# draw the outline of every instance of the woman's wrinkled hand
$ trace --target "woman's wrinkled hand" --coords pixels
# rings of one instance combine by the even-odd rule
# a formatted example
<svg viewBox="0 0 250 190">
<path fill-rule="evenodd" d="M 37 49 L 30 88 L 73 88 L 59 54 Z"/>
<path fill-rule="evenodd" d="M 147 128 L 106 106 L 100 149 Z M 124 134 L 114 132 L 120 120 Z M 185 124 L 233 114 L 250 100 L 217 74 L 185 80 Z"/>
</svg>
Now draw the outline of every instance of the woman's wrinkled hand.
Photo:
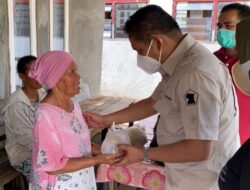
<svg viewBox="0 0 250 190">
<path fill-rule="evenodd" d="M 84 112 L 83 115 L 86 121 L 89 126 L 89 127 L 94 128 L 98 128 L 107 127 L 108 125 L 107 123 L 106 125 L 106 120 L 105 116 L 95 113 L 89 112 Z"/>
<path fill-rule="evenodd" d="M 114 164 L 121 161 L 124 158 L 119 155 L 113 154 L 115 155 L 107 154 L 100 154 L 95 156 L 94 155 L 95 161 L 96 159 L 97 164 Z"/>
</svg>

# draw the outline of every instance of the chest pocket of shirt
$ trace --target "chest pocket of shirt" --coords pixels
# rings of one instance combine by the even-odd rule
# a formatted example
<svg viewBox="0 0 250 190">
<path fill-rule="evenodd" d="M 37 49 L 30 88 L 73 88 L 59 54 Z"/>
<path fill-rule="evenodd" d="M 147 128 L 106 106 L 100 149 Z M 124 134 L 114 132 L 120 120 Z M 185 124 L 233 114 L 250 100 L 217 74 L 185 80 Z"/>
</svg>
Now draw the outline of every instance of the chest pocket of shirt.
<svg viewBox="0 0 250 190">
<path fill-rule="evenodd" d="M 166 95 L 162 97 L 155 103 L 154 108 L 159 112 L 162 117 L 166 117 L 168 116 L 170 111 L 172 108 L 173 107 L 172 102 L 169 97 L 167 97 Z"/>
<path fill-rule="evenodd" d="M 165 139 L 167 135 L 170 142 L 176 142 L 177 138 L 178 140 L 181 135 L 181 138 L 184 134 L 183 131 L 183 127 L 181 119 L 179 109 L 178 111 L 178 107 L 175 106 L 173 100 L 168 96 L 164 95 L 161 99 L 157 101 L 154 107 L 160 114 L 160 119 L 157 128 L 157 134 L 160 138 L 161 135 Z"/>
</svg>

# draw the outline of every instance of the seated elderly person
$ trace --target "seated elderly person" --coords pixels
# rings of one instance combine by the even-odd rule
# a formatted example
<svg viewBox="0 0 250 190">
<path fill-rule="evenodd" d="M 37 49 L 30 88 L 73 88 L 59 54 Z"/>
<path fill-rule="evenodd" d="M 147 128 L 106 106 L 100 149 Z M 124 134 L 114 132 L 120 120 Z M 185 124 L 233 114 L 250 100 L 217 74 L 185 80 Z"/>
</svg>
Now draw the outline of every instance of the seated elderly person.
<svg viewBox="0 0 250 190">
<path fill-rule="evenodd" d="M 100 154 L 100 146 L 91 144 L 89 131 L 86 123 L 82 115 L 81 109 L 79 105 L 76 101 L 72 101 L 72 97 L 80 92 L 80 77 L 77 72 L 77 66 L 71 54 L 60 51 L 51 51 L 40 56 L 32 67 L 30 71 L 29 75 L 35 79 L 41 84 L 47 87 L 49 90 L 47 95 L 39 105 L 37 111 L 36 119 L 33 130 L 33 141 L 32 172 L 30 189 L 44 189 L 48 190 L 63 189 L 96 190 L 96 184 L 93 166 L 102 163 L 112 163 L 120 159 L 113 155 L 108 155 Z"/>
<path fill-rule="evenodd" d="M 10 97 L 6 105 L 3 109 L 3 115 L 5 123 L 6 138 L 6 142 L 5 146 L 7 154 L 11 164 L 17 171 L 22 172 L 29 180 L 30 171 L 31 167 L 32 145 L 32 130 L 34 119 L 34 113 L 36 108 L 36 104 L 44 97 L 45 91 L 41 90 L 41 85 L 36 81 L 28 76 L 28 73 L 33 63 L 37 58 L 33 56 L 25 56 L 20 59 L 17 64 L 17 71 L 21 80 L 22 80 L 23 86 L 22 88 L 18 88 Z"/>
</svg>

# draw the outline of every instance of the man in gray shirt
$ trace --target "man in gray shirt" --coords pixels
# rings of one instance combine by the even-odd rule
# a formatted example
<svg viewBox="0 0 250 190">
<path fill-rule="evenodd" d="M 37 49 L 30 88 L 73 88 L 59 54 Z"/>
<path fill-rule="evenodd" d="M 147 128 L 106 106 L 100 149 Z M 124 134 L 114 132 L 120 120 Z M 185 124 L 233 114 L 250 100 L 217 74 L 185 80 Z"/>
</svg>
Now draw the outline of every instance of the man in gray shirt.
<svg viewBox="0 0 250 190">
<path fill-rule="evenodd" d="M 37 58 L 33 56 L 26 56 L 21 58 L 18 62 L 17 67 L 17 71 L 23 83 L 23 87 L 18 89 L 13 93 L 11 95 L 6 105 L 3 109 L 3 113 L 5 124 L 6 137 L 6 141 L 5 148 L 9 159 L 11 164 L 17 171 L 21 172 L 29 179 L 31 165 L 32 141 L 32 130 L 34 119 L 34 115 L 37 103 L 40 102 L 45 95 L 45 91 L 41 90 L 41 85 L 37 81 L 27 76 L 32 64 Z"/>
</svg>

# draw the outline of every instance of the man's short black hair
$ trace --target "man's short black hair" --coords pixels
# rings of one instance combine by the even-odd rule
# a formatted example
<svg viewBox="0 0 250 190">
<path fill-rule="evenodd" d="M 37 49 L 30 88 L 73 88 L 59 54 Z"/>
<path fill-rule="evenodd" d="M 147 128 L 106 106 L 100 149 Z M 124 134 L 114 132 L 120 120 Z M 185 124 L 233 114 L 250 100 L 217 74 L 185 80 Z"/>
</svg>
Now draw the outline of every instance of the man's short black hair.
<svg viewBox="0 0 250 190">
<path fill-rule="evenodd" d="M 124 30 L 127 34 L 132 36 L 141 41 L 150 41 L 151 39 L 151 35 L 154 34 L 164 34 L 170 36 L 175 36 L 177 32 L 178 33 L 181 33 L 180 29 L 177 23 L 173 18 L 172 16 L 171 16 L 160 7 L 155 5 L 149 5 L 141 8 L 131 16 L 129 18 L 126 22 L 124 28 Z"/>
<path fill-rule="evenodd" d="M 222 8 L 221 13 L 233 10 L 237 10 L 238 14 L 239 21 L 240 20 L 244 19 L 250 16 L 250 7 L 248 5 L 237 3 L 234 3 L 226 5 Z"/>
<path fill-rule="evenodd" d="M 17 67 L 17 72 L 20 73 L 25 74 L 25 73 L 27 69 L 27 65 L 31 63 L 36 60 L 36 57 L 31 55 L 26 56 L 22 57 L 18 60 Z"/>
</svg>

